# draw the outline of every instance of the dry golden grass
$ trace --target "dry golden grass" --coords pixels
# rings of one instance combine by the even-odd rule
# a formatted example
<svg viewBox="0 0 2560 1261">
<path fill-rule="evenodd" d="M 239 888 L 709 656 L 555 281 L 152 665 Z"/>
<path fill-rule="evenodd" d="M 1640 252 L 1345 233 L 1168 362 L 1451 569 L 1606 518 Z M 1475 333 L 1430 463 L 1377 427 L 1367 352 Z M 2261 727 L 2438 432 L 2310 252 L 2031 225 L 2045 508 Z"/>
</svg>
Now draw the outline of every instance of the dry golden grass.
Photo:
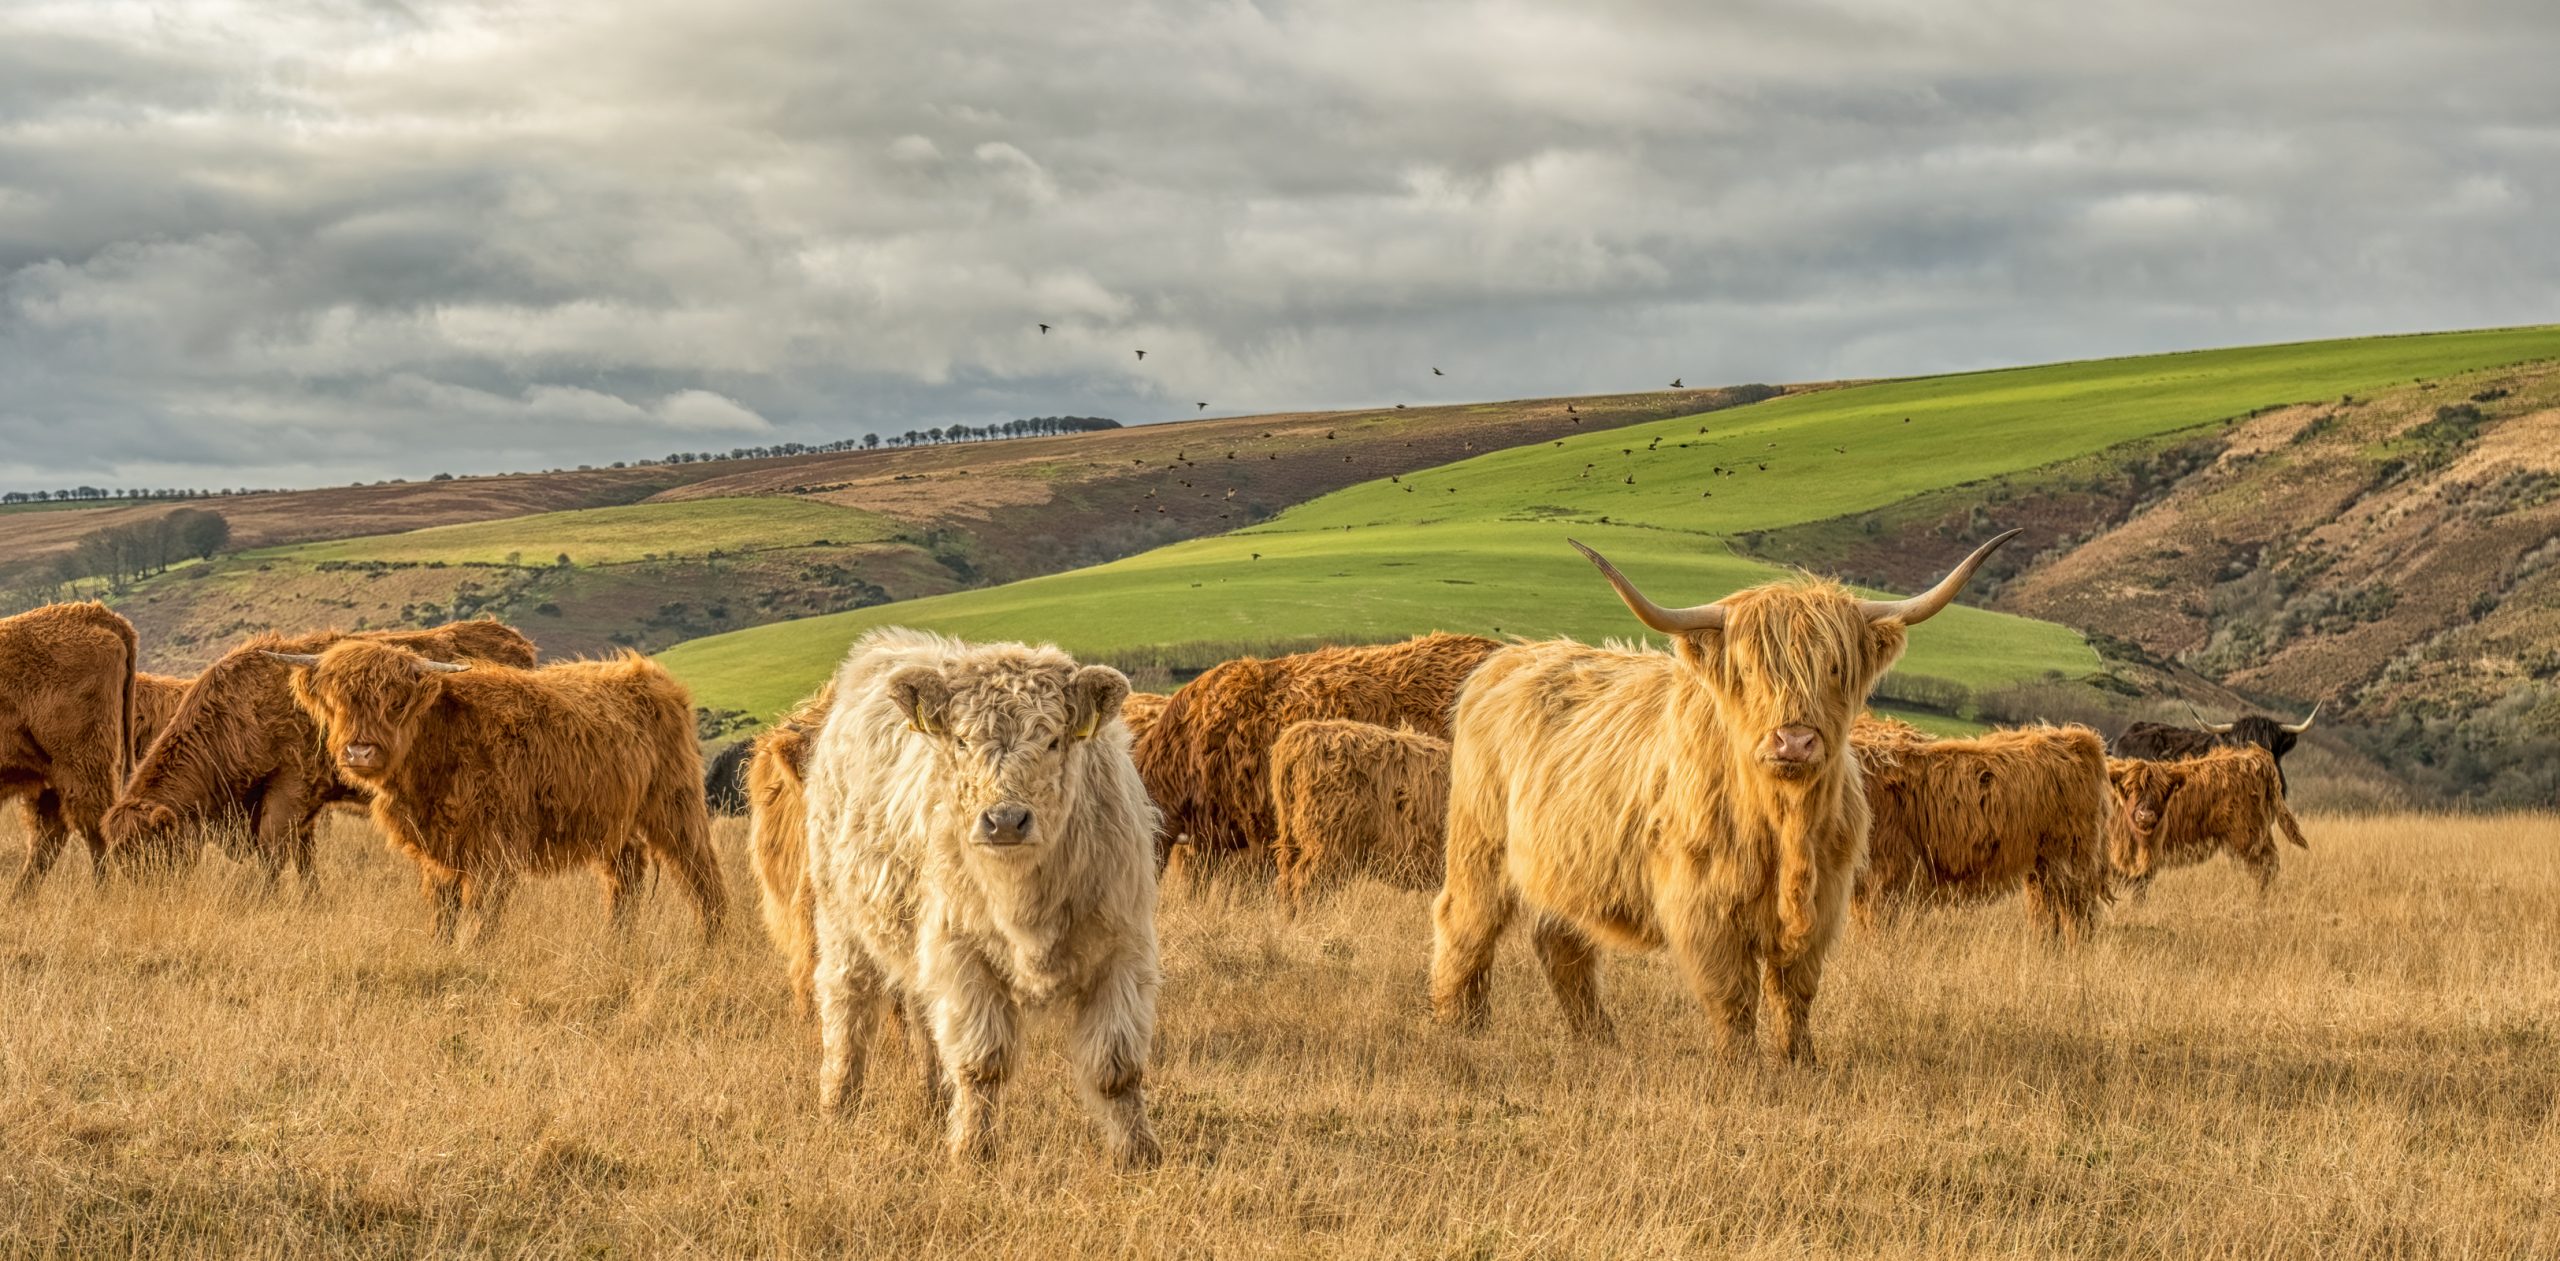
<svg viewBox="0 0 2560 1261">
<path fill-rule="evenodd" d="M 1665 959 L 1612 961 L 1622 1046 L 1571 1045 L 1518 940 L 1506 945 L 1491 1035 L 1442 1034 L 1422 1017 L 1428 900 L 1363 885 L 1292 925 L 1265 899 L 1183 901 L 1163 916 L 1168 965 L 1153 1103 L 1169 1162 L 1144 1176 L 1108 1173 L 1047 1035 L 1011 1095 L 1003 1159 L 981 1171 L 944 1167 L 894 1046 L 851 1124 L 816 1115 L 812 1048 L 751 925 L 705 956 L 671 890 L 656 890 L 633 942 L 612 946 L 585 881 L 557 880 L 520 896 L 504 939 L 475 955 L 430 946 L 412 879 L 356 826 L 341 825 L 326 852 L 324 905 L 258 900 L 248 873 L 215 861 L 180 889 L 93 894 L 71 858 L 36 903 L 0 914 L 0 1255 L 577 1254 L 1664 1256 L 1753 1255 L 2549 1256 L 2560 1252 L 2560 820 L 2316 818 L 2264 906 L 2223 862 L 2168 878 L 2075 954 L 2047 950 L 2011 902 L 1850 934 L 1816 1016 L 1822 1068 L 1726 1070 Z"/>
</svg>

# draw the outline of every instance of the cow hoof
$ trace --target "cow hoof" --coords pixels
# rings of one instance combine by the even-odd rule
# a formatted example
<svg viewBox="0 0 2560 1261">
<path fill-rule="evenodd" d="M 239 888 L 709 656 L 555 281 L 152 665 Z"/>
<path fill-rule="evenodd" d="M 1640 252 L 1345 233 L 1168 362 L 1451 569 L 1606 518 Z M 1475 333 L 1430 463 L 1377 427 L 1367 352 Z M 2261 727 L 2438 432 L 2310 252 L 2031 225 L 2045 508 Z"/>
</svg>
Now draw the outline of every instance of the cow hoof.
<svg viewBox="0 0 2560 1261">
<path fill-rule="evenodd" d="M 1118 1167 L 1124 1171 L 1134 1172 L 1155 1168 L 1162 1163 L 1162 1148 L 1151 1133 L 1139 1133 L 1118 1146 L 1115 1156 Z"/>
</svg>

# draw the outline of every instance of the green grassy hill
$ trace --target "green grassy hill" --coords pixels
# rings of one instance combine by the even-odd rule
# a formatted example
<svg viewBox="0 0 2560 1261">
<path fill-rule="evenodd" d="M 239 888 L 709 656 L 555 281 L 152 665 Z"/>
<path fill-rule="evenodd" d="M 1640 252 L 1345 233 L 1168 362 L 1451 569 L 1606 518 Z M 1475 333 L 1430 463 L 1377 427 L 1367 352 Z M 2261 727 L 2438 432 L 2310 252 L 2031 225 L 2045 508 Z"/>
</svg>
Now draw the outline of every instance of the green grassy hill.
<svg viewBox="0 0 2560 1261">
<path fill-rule="evenodd" d="M 1605 551 L 1659 599 L 1698 601 L 1782 572 L 1732 555 L 1723 540 L 1739 533 L 1858 513 L 1977 479 L 2029 470 L 2144 438 L 2192 429 L 2253 410 L 2560 353 L 2560 328 L 2536 328 L 2335 341 L 2075 363 L 1890 382 L 1806 393 L 1707 415 L 1656 421 L 1509 449 L 1320 497 L 1249 529 L 1030 581 L 769 626 L 682 644 L 661 655 L 709 705 L 771 715 L 812 688 L 862 629 L 905 623 L 971 636 L 1047 639 L 1089 656 L 1121 656 L 1196 642 L 1247 646 L 1305 638 L 1376 639 L 1434 629 L 1529 635 L 1625 636 L 1636 629 L 1603 584 L 1563 541 L 1569 534 Z M 1977 688 L 2097 669 L 2097 658 L 2073 631 L 2050 624 L 1960 608 L 1917 634 L 1903 670 Z"/>
</svg>

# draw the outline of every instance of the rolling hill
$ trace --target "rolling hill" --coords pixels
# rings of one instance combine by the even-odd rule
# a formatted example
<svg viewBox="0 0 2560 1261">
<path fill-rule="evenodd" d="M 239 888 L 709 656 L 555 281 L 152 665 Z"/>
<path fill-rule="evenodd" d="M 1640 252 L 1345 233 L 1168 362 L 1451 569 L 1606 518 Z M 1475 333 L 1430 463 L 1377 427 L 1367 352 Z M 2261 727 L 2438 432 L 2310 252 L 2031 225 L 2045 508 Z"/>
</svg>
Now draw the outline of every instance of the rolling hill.
<svg viewBox="0 0 2560 1261">
<path fill-rule="evenodd" d="M 2533 328 L 2335 341 L 2084 362 L 1861 385 L 1789 395 L 1723 413 L 1643 422 L 1601 434 L 1570 434 L 1342 489 L 1243 529 L 1052 577 L 706 638 L 661 654 L 706 703 L 770 715 L 808 690 L 863 628 L 899 622 L 971 635 L 1043 638 L 1106 660 L 1171 662 L 1305 638 L 1376 639 L 1435 629 L 1511 634 L 1627 635 L 1633 625 L 1563 539 L 1569 534 L 1602 549 L 1663 599 L 1702 599 L 1785 572 L 1778 564 L 1737 554 L 1734 544 L 1789 527 L 1849 521 L 1905 502 L 2062 468 L 2112 450 L 2151 447 L 2271 408 L 2560 354 L 2560 329 Z M 1917 636 L 1902 672 L 1972 691 L 2099 673 L 2100 658 L 2076 633 L 2050 623 L 1961 608 Z M 2000 524 L 1997 506 L 1875 544 L 1928 555 L 1933 569 Z M 1973 596 L 1996 602 L 2001 582 L 2035 562 L 2033 547 L 2011 549 Z"/>
</svg>

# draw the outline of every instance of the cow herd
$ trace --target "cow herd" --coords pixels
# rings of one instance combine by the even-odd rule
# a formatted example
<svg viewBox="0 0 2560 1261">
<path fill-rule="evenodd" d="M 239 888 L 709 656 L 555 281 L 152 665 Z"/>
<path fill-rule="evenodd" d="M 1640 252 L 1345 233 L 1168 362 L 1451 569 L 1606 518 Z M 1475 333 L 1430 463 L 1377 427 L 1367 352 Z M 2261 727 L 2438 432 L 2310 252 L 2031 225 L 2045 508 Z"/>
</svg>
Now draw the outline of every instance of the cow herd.
<svg viewBox="0 0 2560 1261">
<path fill-rule="evenodd" d="M 520 879 L 585 866 L 599 877 L 617 930 L 637 881 L 653 867 L 672 874 L 713 939 L 726 907 L 708 824 L 713 800 L 744 804 L 763 920 L 802 1012 L 817 1023 L 822 1108 L 855 1106 L 878 1016 L 896 1021 L 956 1160 L 993 1151 L 997 1106 L 1035 1012 L 1064 1015 L 1074 1083 L 1122 1165 L 1159 1160 L 1144 1096 L 1159 980 L 1155 909 L 1160 882 L 1269 879 L 1293 911 L 1357 874 L 1436 892 L 1428 990 L 1435 1019 L 1464 1030 L 1489 1020 L 1494 950 L 1516 918 L 1572 1031 L 1608 1039 L 1601 950 L 1669 952 L 1732 1058 L 1751 1053 L 1766 1002 L 1779 1056 L 1807 1062 L 1823 965 L 1847 918 L 2017 892 L 2041 930 L 2077 940 L 2121 887 L 2139 893 L 2159 871 L 2229 852 L 2265 885 L 2277 872 L 2276 832 L 2301 845 L 2277 763 L 2310 720 L 2190 730 L 2137 727 L 2110 750 L 2086 727 L 2040 725 L 1947 740 L 1863 712 L 1867 695 L 1917 627 L 1951 603 L 2003 534 L 1917 597 L 1881 602 L 1814 579 L 1767 584 L 1686 609 L 1657 605 L 1598 553 L 1582 548 L 1642 625 L 1669 638 L 1670 649 L 1446 635 L 1219 665 L 1169 695 L 1134 694 L 1119 672 L 1024 643 L 974 644 L 897 628 L 865 635 L 822 689 L 705 774 L 685 689 L 644 657 L 535 665 L 532 643 L 493 620 L 411 631 L 256 637 L 188 681 L 141 674 L 132 627 L 99 604 L 53 606 L 0 621 L 0 797 L 20 798 L 32 844 L 16 890 L 30 892 L 75 831 L 88 840 L 96 872 L 170 869 L 213 840 L 277 881 L 288 866 L 313 887 L 312 834 L 326 807 L 367 803 L 378 829 L 419 868 L 439 940 L 487 937 Z"/>
</svg>

